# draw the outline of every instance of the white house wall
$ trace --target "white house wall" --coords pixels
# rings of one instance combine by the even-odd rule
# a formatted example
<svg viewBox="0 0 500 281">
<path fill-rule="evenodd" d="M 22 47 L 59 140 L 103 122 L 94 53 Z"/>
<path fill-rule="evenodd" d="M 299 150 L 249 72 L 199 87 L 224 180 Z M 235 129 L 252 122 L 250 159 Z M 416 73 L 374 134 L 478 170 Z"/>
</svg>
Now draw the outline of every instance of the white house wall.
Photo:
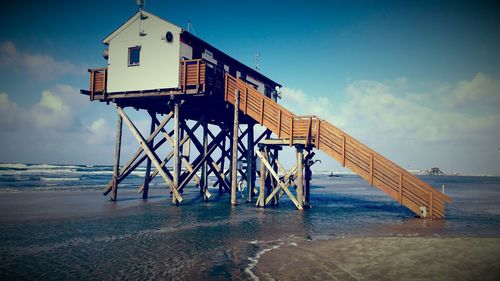
<svg viewBox="0 0 500 281">
<path fill-rule="evenodd" d="M 183 42 L 181 42 L 181 58 L 184 58 L 189 60 L 192 59 L 193 55 L 192 53 L 193 53 L 192 47 L 188 45 Z"/>
<path fill-rule="evenodd" d="M 155 16 L 149 15 L 147 19 L 140 21 L 138 16 L 131 24 L 120 32 L 110 40 L 109 45 L 108 74 L 108 81 L 107 92 L 116 92 L 146 90 L 170 88 L 177 88 L 179 84 L 180 37 L 181 29 L 178 27 L 160 19 Z M 137 66 L 128 66 L 128 49 L 135 46 L 140 46 L 140 64 Z M 168 31 L 172 32 L 174 39 L 172 43 L 166 43 L 165 36 Z M 140 31 L 143 31 L 146 35 L 140 36 Z"/>
</svg>

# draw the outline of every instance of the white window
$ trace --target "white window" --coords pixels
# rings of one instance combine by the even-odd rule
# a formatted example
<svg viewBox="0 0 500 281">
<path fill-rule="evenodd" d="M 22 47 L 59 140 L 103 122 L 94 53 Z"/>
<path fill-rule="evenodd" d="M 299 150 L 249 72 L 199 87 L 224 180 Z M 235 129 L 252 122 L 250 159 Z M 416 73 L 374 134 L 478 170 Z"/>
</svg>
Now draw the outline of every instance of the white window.
<svg viewBox="0 0 500 281">
<path fill-rule="evenodd" d="M 128 66 L 138 66 L 140 62 L 140 46 L 136 46 L 134 47 L 130 47 L 128 50 Z"/>
</svg>

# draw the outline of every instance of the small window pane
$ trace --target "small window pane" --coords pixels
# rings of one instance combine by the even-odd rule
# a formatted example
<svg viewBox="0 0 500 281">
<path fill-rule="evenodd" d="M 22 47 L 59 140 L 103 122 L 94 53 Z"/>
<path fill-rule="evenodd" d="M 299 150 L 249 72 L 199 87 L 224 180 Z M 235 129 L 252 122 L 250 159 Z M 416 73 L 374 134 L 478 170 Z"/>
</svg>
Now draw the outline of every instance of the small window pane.
<svg viewBox="0 0 500 281">
<path fill-rule="evenodd" d="M 134 66 L 139 65 L 140 59 L 140 47 L 130 47 L 129 50 L 128 65 L 130 66 Z"/>
</svg>

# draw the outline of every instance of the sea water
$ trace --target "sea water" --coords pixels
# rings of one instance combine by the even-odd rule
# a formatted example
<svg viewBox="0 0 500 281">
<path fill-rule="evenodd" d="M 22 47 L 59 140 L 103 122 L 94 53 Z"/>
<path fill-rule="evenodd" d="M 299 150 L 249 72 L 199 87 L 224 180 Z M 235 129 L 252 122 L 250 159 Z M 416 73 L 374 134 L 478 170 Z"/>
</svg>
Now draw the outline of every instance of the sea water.
<svg viewBox="0 0 500 281">
<path fill-rule="evenodd" d="M 218 195 L 218 188 L 210 188 L 212 196 L 209 202 L 202 202 L 198 189 L 193 186 L 185 189 L 181 206 L 173 206 L 166 186 L 160 181 L 154 181 L 151 186 L 150 199 L 143 201 L 136 188 L 144 181 L 144 168 L 140 168 L 119 185 L 118 202 L 111 202 L 100 193 L 112 176 L 112 166 L 8 164 L 0 164 L 0 280 L 130 279 L 208 280 L 253 279 L 252 269 L 262 253 L 285 244 L 293 245 L 304 240 L 329 239 L 357 236 L 481 236 L 498 237 L 500 228 L 500 177 L 421 176 L 423 180 L 440 190 L 445 184 L 445 192 L 454 201 L 446 207 L 446 220 L 424 220 L 416 218 L 413 213 L 358 177 L 350 175 L 329 178 L 327 174 L 315 173 L 312 180 L 311 197 L 312 209 L 298 212 L 284 194 L 278 207 L 254 208 L 255 201 L 246 204 L 245 194 L 238 193 L 238 206 L 230 207 L 228 194 Z"/>
</svg>

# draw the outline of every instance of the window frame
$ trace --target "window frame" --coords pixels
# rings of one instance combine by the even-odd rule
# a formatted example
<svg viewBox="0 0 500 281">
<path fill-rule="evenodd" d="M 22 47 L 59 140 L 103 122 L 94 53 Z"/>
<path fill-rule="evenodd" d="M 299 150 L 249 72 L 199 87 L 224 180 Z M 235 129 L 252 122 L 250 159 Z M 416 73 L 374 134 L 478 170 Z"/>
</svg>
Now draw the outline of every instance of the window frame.
<svg viewBox="0 0 500 281">
<path fill-rule="evenodd" d="M 128 67 L 137 66 L 141 65 L 140 64 L 140 60 L 141 46 L 133 46 L 128 48 L 128 52 L 127 63 Z M 138 54 L 137 63 L 131 63 L 131 52 L 135 50 L 139 51 L 138 52 Z"/>
</svg>

